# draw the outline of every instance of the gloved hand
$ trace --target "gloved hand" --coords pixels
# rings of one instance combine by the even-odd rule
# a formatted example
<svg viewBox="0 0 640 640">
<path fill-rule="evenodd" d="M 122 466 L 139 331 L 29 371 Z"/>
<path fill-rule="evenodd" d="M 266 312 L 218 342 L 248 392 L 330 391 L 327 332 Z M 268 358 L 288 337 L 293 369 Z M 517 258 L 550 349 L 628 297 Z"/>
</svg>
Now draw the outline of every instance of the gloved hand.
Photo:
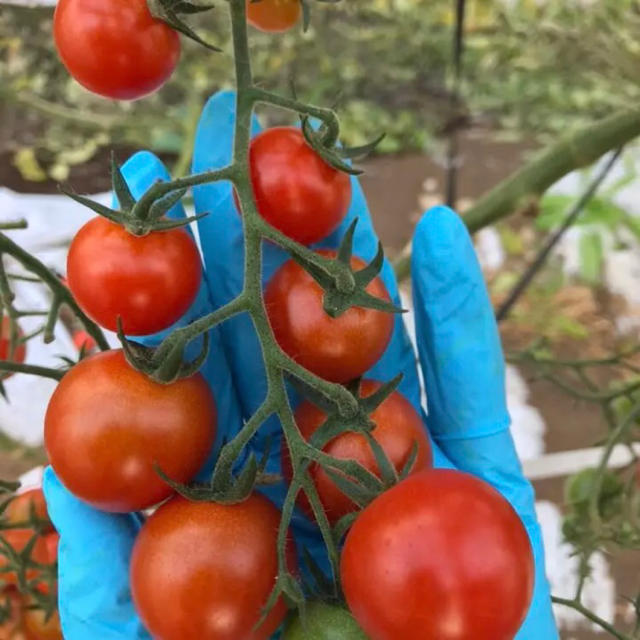
<svg viewBox="0 0 640 640">
<path fill-rule="evenodd" d="M 469 235 L 458 215 L 443 206 L 428 211 L 416 228 L 412 264 L 416 325 L 421 369 L 426 382 L 429 410 L 425 422 L 433 441 L 436 467 L 455 467 L 476 475 L 495 486 L 509 500 L 521 516 L 533 544 L 537 569 L 534 601 L 517 640 L 553 640 L 557 637 L 544 570 L 543 546 L 534 510 L 534 495 L 530 484 L 524 479 L 509 431 L 509 419 L 505 402 L 504 362 L 493 312 Z M 44 488 L 51 516 L 61 536 L 59 555 L 59 604 L 65 640 L 126 640 L 149 637 L 136 616 L 129 592 L 128 567 L 130 553 L 140 523 L 137 515 L 114 515 L 98 512 L 78 501 L 62 487 L 52 470 L 46 470 Z M 203 371 L 216 396 L 219 412 L 218 448 L 223 437 L 232 437 L 262 402 L 266 389 L 260 350 L 248 316 L 236 316 L 212 332 L 212 349 Z M 198 223 L 205 264 L 205 285 L 184 323 L 228 302 L 241 291 L 243 271 L 243 242 L 240 218 L 235 208 L 229 183 L 219 183 L 194 189 L 196 211 L 210 213 Z M 225 91 L 211 98 L 202 114 L 194 153 L 193 172 L 200 172 L 228 164 L 231 158 L 235 96 Z M 415 355 L 401 319 L 398 315 L 391 344 L 369 376 L 387 381 L 401 371 L 405 374 L 399 390 L 418 408 L 421 394 Z M 359 217 L 353 252 L 369 262 L 376 252 L 377 241 L 361 188 L 354 177 L 352 207 L 343 225 L 321 245 L 335 247 L 352 219 Z M 168 179 L 167 171 L 156 157 L 144 151 L 131 158 L 122 169 L 135 197 L 139 197 L 157 179 Z M 300 544 L 321 555 L 322 541 L 312 525 L 300 514 L 293 520 L 294 532 Z M 264 278 L 265 282 L 288 257 L 277 247 L 265 244 Z M 260 451 L 269 433 L 277 433 L 277 424 L 273 421 L 264 425 L 250 446 Z M 392 297 L 399 298 L 392 268 L 386 262 L 381 275 Z M 273 501 L 281 505 L 285 491 L 281 485 L 265 491 Z M 279 447 L 275 446 L 267 470 L 279 472 Z M 171 215 L 185 215 L 179 205 Z"/>
</svg>

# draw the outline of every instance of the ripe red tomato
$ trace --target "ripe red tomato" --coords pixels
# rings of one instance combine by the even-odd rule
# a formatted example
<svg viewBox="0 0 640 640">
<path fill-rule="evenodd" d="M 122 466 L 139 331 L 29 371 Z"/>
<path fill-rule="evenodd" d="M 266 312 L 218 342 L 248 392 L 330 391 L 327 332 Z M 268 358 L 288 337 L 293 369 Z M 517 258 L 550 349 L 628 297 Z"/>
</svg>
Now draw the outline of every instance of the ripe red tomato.
<svg viewBox="0 0 640 640">
<path fill-rule="evenodd" d="M 122 351 L 116 349 L 88 357 L 72 368 L 60 382 L 50 401 L 45 418 L 45 444 L 51 464 L 63 484 L 77 497 L 102 510 L 114 512 L 126 512 L 142 510 L 167 498 L 173 492 L 154 470 L 154 462 L 170 477 L 179 482 L 188 482 L 205 462 L 213 443 L 216 425 L 216 409 L 213 395 L 201 374 L 166 385 L 158 384 L 128 364 Z"/>
<path fill-rule="evenodd" d="M 33 509 L 38 519 L 49 522 L 48 530 L 53 530 L 53 526 L 50 521 L 46 503 L 42 489 L 35 488 L 17 495 L 8 506 L 5 513 L 7 522 L 11 524 L 28 524 Z"/>
<path fill-rule="evenodd" d="M 337 228 L 347 213 L 351 200 L 351 183 L 348 175 L 331 167 L 309 146 L 300 130 L 290 127 L 279 127 L 266 130 L 252 140 L 250 148 L 250 167 L 253 190 L 258 211 L 266 221 L 289 237 L 303 244 L 309 244 L 322 240 Z"/>
<path fill-rule="evenodd" d="M 10 336 L 11 326 L 11 322 L 8 316 L 2 316 L 2 320 L 0 326 L 0 360 L 8 360 L 20 364 L 24 362 L 26 357 L 26 346 L 23 342 L 17 345 L 13 353 L 11 353 Z M 5 380 L 10 377 L 13 373 L 1 373 L 0 380 Z M 23 336 L 23 332 L 19 329 L 19 336 Z"/>
<path fill-rule="evenodd" d="M 197 295 L 201 279 L 201 263 L 199 253 L 194 241 L 184 229 L 154 232 L 142 237 L 133 236 L 122 227 L 98 216 L 82 227 L 72 241 L 67 260 L 69 286 L 78 303 L 89 316 L 100 325 L 112 331 L 117 329 L 117 317 L 121 318 L 124 332 L 130 335 L 148 335 L 166 329 L 174 323 L 187 311 Z"/>
<path fill-rule="evenodd" d="M 54 39 L 59 55 L 70 74 L 87 89 L 104 97 L 121 100 L 130 100 L 142 97 L 154 91 L 164 84 L 174 71 L 180 56 L 180 41 L 177 33 L 166 24 L 152 17 L 145 0 L 59 0 L 54 16 Z"/>
<path fill-rule="evenodd" d="M 279 601 L 259 629 L 254 629 L 274 585 L 278 570 L 276 544 L 280 515 L 275 506 L 262 496 L 254 494 L 241 504 L 227 505 L 204 502 L 194 503 L 177 496 L 158 509 L 143 526 L 134 546 L 131 565 L 131 584 L 134 603 L 143 622 L 153 636 L 165 640 L 265 640 L 281 625 L 287 610 L 283 599 Z M 293 544 L 289 550 L 293 563 Z"/>
<path fill-rule="evenodd" d="M 357 307 L 352 307 L 336 318 L 331 318 L 323 309 L 323 290 L 301 266 L 291 259 L 279 269 L 267 285 L 265 292 L 265 302 L 270 323 L 276 339 L 283 350 L 304 367 L 321 377 L 334 382 L 344 383 L 361 376 L 377 362 L 384 352 L 391 338 L 394 322 L 393 314 Z M 368 294 L 389 301 L 389 295 L 381 279 L 376 277 L 367 288 Z M 361 269 L 366 265 L 359 258 L 353 257 L 351 262 L 352 268 Z M 321 255 L 335 257 L 336 251 L 320 250 Z"/>
<path fill-rule="evenodd" d="M 255 1 L 247 0 L 247 20 L 249 24 L 264 32 L 271 33 L 278 33 L 287 31 L 295 25 L 300 19 L 302 12 L 301 0 L 261 0 Z"/>
<path fill-rule="evenodd" d="M 431 447 L 421 418 L 405 397 L 394 391 L 370 416 L 376 425 L 372 433 L 373 437 L 381 446 L 398 472 L 402 471 L 416 443 L 418 445 L 417 456 L 411 474 L 429 467 L 432 462 Z M 348 432 L 335 437 L 322 449 L 333 457 L 345 460 L 354 460 L 380 477 L 379 467 L 364 435 Z M 330 522 L 335 523 L 343 516 L 358 509 L 356 505 L 339 489 L 319 465 L 313 464 L 309 470 Z M 326 414 L 310 402 L 305 401 L 300 404 L 295 413 L 296 423 L 303 437 L 308 441 L 326 419 Z M 292 475 L 292 468 L 287 446 L 283 441 L 282 450 L 282 468 L 285 479 L 290 482 Z M 381 383 L 366 379 L 361 386 L 361 393 L 365 398 L 380 388 Z M 310 503 L 304 494 L 300 494 L 299 504 L 309 516 L 313 517 Z"/>
<path fill-rule="evenodd" d="M 19 553 L 24 550 L 27 545 L 35 535 L 33 529 L 8 529 L 0 532 L 0 536 L 15 552 Z M 36 541 L 31 551 L 30 558 L 35 562 L 42 564 L 51 564 L 49 549 L 44 537 L 39 536 Z M 9 565 L 9 559 L 4 553 L 5 546 L 3 542 L 0 546 L 0 583 L 4 583 L 4 585 L 16 585 L 18 582 L 18 577 L 15 571 L 4 571 Z M 29 568 L 26 572 L 26 577 L 29 581 L 40 576 L 39 569 L 33 568 Z M 37 587 L 44 593 L 49 593 L 48 583 L 44 582 Z"/>
<path fill-rule="evenodd" d="M 453 470 L 427 470 L 411 476 L 380 496 L 362 512 L 347 535 L 341 561 L 342 584 L 349 608 L 360 625 L 370 637 L 380 640 L 513 640 L 527 613 L 534 585 L 534 562 L 528 535 L 516 512 L 496 490 L 473 476 Z"/>
<path fill-rule="evenodd" d="M 30 608 L 34 603 L 28 596 L 25 600 L 25 606 L 23 615 L 26 640 L 64 640 L 62 633 L 59 615 L 56 610 L 47 620 L 45 613 L 42 609 Z"/>
</svg>

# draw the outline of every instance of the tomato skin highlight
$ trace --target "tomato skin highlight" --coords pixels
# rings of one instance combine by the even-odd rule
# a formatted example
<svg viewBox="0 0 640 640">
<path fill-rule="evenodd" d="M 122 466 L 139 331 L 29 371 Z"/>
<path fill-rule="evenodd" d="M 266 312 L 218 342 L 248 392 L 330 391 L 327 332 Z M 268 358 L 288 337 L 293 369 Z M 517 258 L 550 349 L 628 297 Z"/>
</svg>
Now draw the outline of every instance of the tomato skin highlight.
<svg viewBox="0 0 640 640">
<path fill-rule="evenodd" d="M 183 316 L 196 298 L 202 275 L 200 256 L 194 241 L 184 229 L 152 232 L 142 237 L 133 236 L 122 227 L 98 216 L 79 229 L 70 246 L 67 261 L 69 287 L 78 303 L 91 318 L 103 327 L 112 331 L 117 330 L 117 318 L 121 318 L 124 332 L 129 335 L 149 335 L 168 328 Z"/>
<path fill-rule="evenodd" d="M 177 33 L 166 24 L 152 17 L 145 0 L 59 0 L 54 16 L 54 39 L 60 58 L 73 78 L 90 91 L 108 98 L 120 100 L 135 100 L 153 92 L 165 83 L 174 71 L 180 57 L 180 41 Z"/>
<path fill-rule="evenodd" d="M 333 382 L 345 383 L 362 375 L 376 363 L 383 354 L 391 338 L 394 324 L 394 314 L 356 307 L 352 307 L 336 318 L 331 318 L 323 309 L 323 290 L 301 266 L 290 259 L 275 273 L 265 289 L 265 300 L 268 317 L 276 339 L 283 350 L 297 362 L 320 377 Z M 377 277 L 367 286 L 367 292 L 376 297 L 389 301 L 390 297 L 381 279 Z M 362 269 L 366 264 L 357 257 L 352 257 L 351 264 L 353 268 Z M 335 258 L 336 251 L 320 250 L 318 254 Z"/>
<path fill-rule="evenodd" d="M 282 622 L 286 614 L 286 604 L 280 599 L 263 624 L 254 630 L 275 582 L 278 571 L 276 545 L 280 514 L 274 505 L 261 495 L 253 493 L 246 501 L 233 505 L 188 501 L 178 496 L 161 506 L 145 523 L 135 543 L 130 569 L 132 593 L 136 608 L 147 629 L 158 640 L 267 640 Z M 289 550 L 291 567 L 295 563 L 293 543 Z"/>
<path fill-rule="evenodd" d="M 5 516 L 8 523 L 13 525 L 22 524 L 28 524 L 31 516 L 32 506 L 36 516 L 40 520 L 48 522 L 47 531 L 53 531 L 53 526 L 50 520 L 44 495 L 41 488 L 35 488 L 18 494 L 11 502 L 6 509 Z"/>
<path fill-rule="evenodd" d="M 249 24 L 263 32 L 270 33 L 280 33 L 285 32 L 292 28 L 300 20 L 302 13 L 302 9 L 300 0 L 261 0 L 254 2 L 247 0 L 247 20 Z"/>
<path fill-rule="evenodd" d="M 62 379 L 50 400 L 45 419 L 45 444 L 51 464 L 61 481 L 74 495 L 102 511 L 126 512 L 143 510 L 169 497 L 173 492 L 154 470 L 154 462 L 170 477 L 179 482 L 189 482 L 206 461 L 214 440 L 216 425 L 216 408 L 213 396 L 205 380 L 200 374 L 166 385 L 156 383 L 130 366 L 121 350 L 113 350 L 88 357 L 73 367 Z"/>
<path fill-rule="evenodd" d="M 292 127 L 275 127 L 264 131 L 252 139 L 249 154 L 251 177 L 255 200 L 259 213 L 266 221 L 289 237 L 303 244 L 312 244 L 325 238 L 338 227 L 348 212 L 352 196 L 350 179 L 348 175 L 331 167 L 309 146 L 300 130 Z"/>
<path fill-rule="evenodd" d="M 11 322 L 8 316 L 3 315 L 0 327 L 0 360 L 9 360 L 15 363 L 20 364 L 24 363 L 26 356 L 26 343 L 21 343 L 17 345 L 13 353 L 11 353 L 10 334 L 11 336 Z M 0 372 L 0 380 L 5 380 L 14 375 L 12 372 Z M 20 327 L 17 332 L 20 337 L 24 335 Z"/>
<path fill-rule="evenodd" d="M 534 584 L 534 560 L 527 532 L 513 508 L 496 490 L 473 476 L 457 471 L 437 469 L 415 474 L 381 495 L 360 514 L 347 536 L 341 560 L 341 576 L 347 603 L 355 618 L 372 640 L 513 640 L 528 611 Z"/>
<path fill-rule="evenodd" d="M 369 417 L 377 424 L 371 435 L 381 446 L 398 472 L 402 471 L 416 443 L 418 447 L 417 454 L 411 473 L 415 473 L 431 466 L 432 462 L 431 445 L 420 416 L 406 398 L 396 390 Z M 373 453 L 364 435 L 349 432 L 339 435 L 322 448 L 330 456 L 344 460 L 354 460 L 379 477 L 380 473 Z M 339 490 L 320 465 L 313 463 L 310 468 L 310 474 L 330 522 L 334 524 L 343 516 L 358 509 L 356 505 Z M 303 401 L 295 411 L 296 423 L 304 439 L 308 441 L 326 419 L 326 414 L 309 401 Z M 287 446 L 283 441 L 282 450 L 282 469 L 285 479 L 290 483 L 292 476 L 292 468 Z M 361 393 L 365 398 L 380 388 L 381 383 L 373 380 L 364 380 L 361 385 Z M 311 506 L 305 494 L 301 493 L 298 501 L 299 505 L 308 516 L 313 519 Z"/>
</svg>

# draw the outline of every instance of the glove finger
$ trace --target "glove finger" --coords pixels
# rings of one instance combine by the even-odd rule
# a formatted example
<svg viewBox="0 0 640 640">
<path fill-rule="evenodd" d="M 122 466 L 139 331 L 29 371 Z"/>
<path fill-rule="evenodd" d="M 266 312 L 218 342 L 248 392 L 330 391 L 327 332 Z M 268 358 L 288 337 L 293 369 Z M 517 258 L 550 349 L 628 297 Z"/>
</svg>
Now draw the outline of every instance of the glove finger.
<svg viewBox="0 0 640 640">
<path fill-rule="evenodd" d="M 198 478 L 205 479 L 212 467 L 215 456 L 225 438 L 229 436 L 229 429 L 237 429 L 241 422 L 239 405 L 230 372 L 219 329 L 210 331 L 210 354 L 201 370 L 213 391 L 216 401 L 218 413 L 218 426 L 214 448 Z M 156 182 L 170 180 L 170 174 L 162 162 L 152 153 L 145 151 L 134 154 L 120 169 L 135 199 L 139 198 Z M 180 326 L 184 326 L 211 312 L 213 308 L 208 289 L 207 279 L 203 276 L 203 281 L 195 301 L 187 312 L 178 322 L 168 329 L 158 334 L 135 340 L 154 347 L 167 335 Z M 202 347 L 202 340 L 194 340 L 186 349 L 185 357 L 190 360 L 196 358 Z M 177 203 L 169 212 L 168 216 L 176 219 L 185 217 L 185 210 L 181 203 Z M 180 269 L 180 265 L 175 265 L 175 269 Z"/>
<path fill-rule="evenodd" d="M 428 399 L 428 425 L 432 435 L 447 457 L 459 468 L 480 477 L 494 486 L 509 500 L 519 514 L 529 534 L 535 554 L 537 571 L 534 603 L 519 638 L 557 637 L 551 611 L 548 585 L 544 572 L 544 553 L 541 535 L 534 509 L 534 492 L 529 482 L 524 478 L 510 433 L 505 391 L 504 360 L 495 318 L 482 273 L 468 232 L 459 216 L 446 207 L 437 207 L 426 213 L 416 229 L 412 259 L 413 288 L 419 353 Z"/>
<path fill-rule="evenodd" d="M 91 637 L 103 640 L 119 640 L 126 639 L 145 640 L 151 639 L 138 619 L 132 602 L 129 584 L 129 562 L 134 541 L 142 522 L 136 514 L 118 515 L 108 514 L 93 509 L 72 496 L 62 485 L 51 468 L 47 468 L 44 475 L 43 488 L 52 522 L 60 535 L 58 556 L 59 568 L 59 611 L 65 640 L 86 640 Z"/>
</svg>

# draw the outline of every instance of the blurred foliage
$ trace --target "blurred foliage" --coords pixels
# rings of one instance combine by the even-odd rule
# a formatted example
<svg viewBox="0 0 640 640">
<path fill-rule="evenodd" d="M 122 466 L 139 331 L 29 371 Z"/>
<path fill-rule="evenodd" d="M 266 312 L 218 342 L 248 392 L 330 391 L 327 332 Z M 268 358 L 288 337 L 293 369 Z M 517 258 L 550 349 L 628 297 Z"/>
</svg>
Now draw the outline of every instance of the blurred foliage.
<svg viewBox="0 0 640 640">
<path fill-rule="evenodd" d="M 335 103 L 341 115 L 345 142 L 359 145 L 383 130 L 388 133 L 380 152 L 428 148 L 453 121 L 498 125 L 512 135 L 549 134 L 608 113 L 614 107 L 636 103 L 640 93 L 640 11 L 635 0 L 547 0 L 468 0 L 468 13 L 462 113 L 452 114 L 448 87 L 454 4 L 451 0 L 349 0 L 336 5 L 317 4 L 309 33 L 294 32 L 275 37 L 251 31 L 256 73 L 270 87 L 290 92 L 292 82 L 300 96 L 324 105 Z M 228 53 L 208 54 L 194 44 L 185 42 L 183 60 L 173 80 L 159 93 L 139 103 L 109 103 L 90 95 L 71 80 L 56 59 L 51 38 L 51 10 L 0 7 L 0 149 L 10 150 L 23 176 L 36 181 L 48 175 L 63 181 L 70 166 L 87 161 L 99 148 L 113 143 L 177 154 L 182 173 L 188 166 L 188 149 L 200 107 L 211 92 L 231 84 L 232 70 Z M 195 20 L 203 35 L 229 51 L 227 13 L 216 8 Z"/>
</svg>

